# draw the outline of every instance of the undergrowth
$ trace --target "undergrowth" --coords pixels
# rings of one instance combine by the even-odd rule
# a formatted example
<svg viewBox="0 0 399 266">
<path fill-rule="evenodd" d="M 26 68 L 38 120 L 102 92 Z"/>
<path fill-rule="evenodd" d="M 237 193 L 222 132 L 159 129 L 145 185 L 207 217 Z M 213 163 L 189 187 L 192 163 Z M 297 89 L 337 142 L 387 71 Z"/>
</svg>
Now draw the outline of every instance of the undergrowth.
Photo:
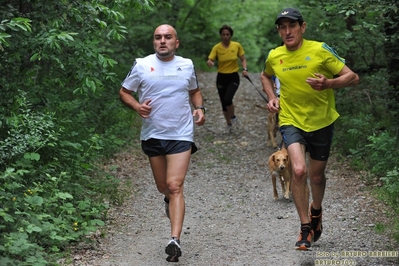
<svg viewBox="0 0 399 266">
<path fill-rule="evenodd" d="M 77 132 L 70 132 L 61 126 L 55 114 L 38 112 L 32 109 L 24 93 L 22 91 L 17 100 L 18 106 L 10 116 L 1 118 L 0 164 L 0 265 L 11 266 L 54 265 L 57 259 L 67 252 L 69 246 L 80 241 L 87 241 L 90 234 L 105 224 L 106 214 L 110 204 L 121 204 L 124 200 L 122 195 L 118 192 L 119 180 L 96 165 L 104 154 L 110 154 L 113 147 L 121 143 L 111 141 L 117 137 L 110 133 L 102 135 L 92 133 L 86 138 L 76 138 Z M 123 125 L 116 124 L 114 130 Z"/>
<path fill-rule="evenodd" d="M 399 140 L 398 139 L 399 127 L 397 122 L 397 118 L 399 107 L 399 103 L 390 100 L 393 88 L 389 88 L 387 81 L 387 73 L 383 70 L 374 75 L 362 77 L 362 84 L 354 88 L 337 90 L 337 107 L 342 116 L 337 120 L 336 132 L 334 138 L 334 146 L 342 158 L 346 158 L 349 163 L 354 170 L 365 172 L 364 178 L 367 184 L 379 183 L 376 190 L 378 197 L 386 203 L 393 211 L 394 218 L 399 215 L 399 186 L 398 157 Z M 388 226 L 392 228 L 391 233 L 399 244 L 399 219 L 391 219 L 393 224 Z M 381 226 L 378 230 L 382 231 L 385 226 Z"/>
</svg>

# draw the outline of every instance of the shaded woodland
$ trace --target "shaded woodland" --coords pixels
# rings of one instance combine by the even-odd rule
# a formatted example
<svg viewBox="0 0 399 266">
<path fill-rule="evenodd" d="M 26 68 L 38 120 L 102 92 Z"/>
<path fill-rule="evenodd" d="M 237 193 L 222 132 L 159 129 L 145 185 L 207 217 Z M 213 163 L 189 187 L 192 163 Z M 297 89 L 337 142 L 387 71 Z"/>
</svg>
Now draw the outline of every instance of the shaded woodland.
<svg viewBox="0 0 399 266">
<path fill-rule="evenodd" d="M 118 91 L 135 58 L 153 53 L 152 34 L 155 27 L 164 23 L 171 24 L 177 29 L 181 43 L 178 54 L 193 59 L 198 71 L 210 71 L 206 66 L 206 58 L 213 45 L 220 40 L 218 30 L 222 24 L 229 24 L 234 30 L 233 40 L 239 41 L 246 51 L 249 73 L 260 73 L 268 51 L 281 43 L 274 24 L 277 13 L 287 6 L 298 7 L 308 25 L 305 38 L 327 42 L 361 78 L 361 84 L 355 87 L 336 90 L 337 106 L 341 116 L 337 122 L 333 151 L 356 170 L 365 172 L 364 178 L 373 186 L 377 196 L 392 207 L 396 216 L 399 212 L 398 124 L 399 100 L 399 74 L 398 70 L 399 52 L 399 15 L 396 1 L 390 0 L 318 1 L 267 1 L 245 0 L 238 1 L 186 0 L 157 1 L 147 0 L 98 0 L 86 1 L 1 0 L 0 11 L 0 234 L 0 265 L 50 265 L 72 245 L 104 224 L 109 206 L 123 202 L 123 196 L 118 191 L 118 180 L 97 166 L 104 160 L 127 147 L 132 139 L 136 138 L 140 128 L 136 114 L 122 106 L 118 97 Z M 396 228 L 395 237 L 399 242 L 399 220 L 392 225 L 380 225 L 380 228 L 389 227 Z"/>
</svg>

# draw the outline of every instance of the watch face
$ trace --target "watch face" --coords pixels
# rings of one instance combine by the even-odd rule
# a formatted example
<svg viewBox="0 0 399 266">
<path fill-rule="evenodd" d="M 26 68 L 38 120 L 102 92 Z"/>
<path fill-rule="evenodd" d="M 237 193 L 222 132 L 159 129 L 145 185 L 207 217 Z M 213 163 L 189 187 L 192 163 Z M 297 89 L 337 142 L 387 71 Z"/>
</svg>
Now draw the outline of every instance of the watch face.
<svg viewBox="0 0 399 266">
<path fill-rule="evenodd" d="M 205 111 L 206 112 L 204 107 L 200 107 L 196 109 L 201 109 L 205 115 Z"/>
</svg>

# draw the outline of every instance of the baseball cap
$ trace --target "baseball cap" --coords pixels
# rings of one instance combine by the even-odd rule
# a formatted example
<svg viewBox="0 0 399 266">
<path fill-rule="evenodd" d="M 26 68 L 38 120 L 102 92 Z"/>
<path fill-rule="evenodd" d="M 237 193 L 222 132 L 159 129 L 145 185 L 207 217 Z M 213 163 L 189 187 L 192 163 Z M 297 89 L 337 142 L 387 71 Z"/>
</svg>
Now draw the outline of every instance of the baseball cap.
<svg viewBox="0 0 399 266">
<path fill-rule="evenodd" d="M 284 10 L 279 13 L 275 22 L 275 24 L 278 24 L 278 20 L 282 18 L 287 18 L 298 21 L 303 21 L 303 17 L 302 16 L 298 10 L 293 8 L 285 8 Z"/>
</svg>

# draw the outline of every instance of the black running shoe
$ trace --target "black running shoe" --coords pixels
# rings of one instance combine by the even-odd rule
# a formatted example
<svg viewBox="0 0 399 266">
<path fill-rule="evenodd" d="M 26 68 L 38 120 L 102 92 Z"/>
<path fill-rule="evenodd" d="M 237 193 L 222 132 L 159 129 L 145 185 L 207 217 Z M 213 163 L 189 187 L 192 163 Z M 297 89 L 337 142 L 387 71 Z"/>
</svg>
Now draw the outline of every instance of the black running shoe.
<svg viewBox="0 0 399 266">
<path fill-rule="evenodd" d="M 181 251 L 180 242 L 179 240 L 173 237 L 172 238 L 168 243 L 165 249 L 166 254 L 168 254 L 168 256 L 166 260 L 169 262 L 178 262 L 178 257 L 180 257 L 182 253 Z"/>
<path fill-rule="evenodd" d="M 305 226 L 301 226 L 301 230 L 297 241 L 295 247 L 298 250 L 308 250 L 311 248 L 311 244 L 313 241 L 313 233 L 314 235 L 312 228 L 308 225 L 303 225 Z"/>
<path fill-rule="evenodd" d="M 313 231 L 314 231 L 314 242 L 315 242 L 319 239 L 321 235 L 323 230 L 322 221 L 322 209 L 319 211 L 321 211 L 319 215 L 316 216 L 312 214 L 313 201 L 310 205 L 309 210 L 309 217 Z"/>
</svg>

